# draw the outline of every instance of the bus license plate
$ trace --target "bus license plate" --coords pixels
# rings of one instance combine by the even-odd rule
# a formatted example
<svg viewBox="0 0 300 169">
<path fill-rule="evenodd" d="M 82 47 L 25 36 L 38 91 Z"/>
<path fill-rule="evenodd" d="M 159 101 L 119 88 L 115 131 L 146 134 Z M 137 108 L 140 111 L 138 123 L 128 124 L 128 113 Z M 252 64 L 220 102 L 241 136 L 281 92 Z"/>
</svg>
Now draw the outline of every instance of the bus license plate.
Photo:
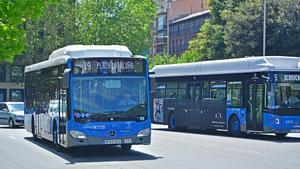
<svg viewBox="0 0 300 169">
<path fill-rule="evenodd" d="M 106 140 L 105 139 L 104 144 L 121 144 L 122 143 L 121 139 L 115 139 L 113 140 Z"/>
</svg>

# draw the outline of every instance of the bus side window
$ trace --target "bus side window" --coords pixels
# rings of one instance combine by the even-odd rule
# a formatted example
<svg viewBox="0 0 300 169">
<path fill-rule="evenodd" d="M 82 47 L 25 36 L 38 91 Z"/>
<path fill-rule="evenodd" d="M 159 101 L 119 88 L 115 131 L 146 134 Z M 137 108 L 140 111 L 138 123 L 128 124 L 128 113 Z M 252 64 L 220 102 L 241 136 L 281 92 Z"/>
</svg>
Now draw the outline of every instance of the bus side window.
<svg viewBox="0 0 300 169">
<path fill-rule="evenodd" d="M 189 99 L 193 99 L 194 98 L 193 94 L 194 96 L 194 85 L 192 84 L 188 84 L 187 88 L 187 92 L 188 96 L 186 97 Z"/>
<path fill-rule="evenodd" d="M 177 98 L 178 83 L 170 82 L 172 83 L 167 83 L 166 88 L 166 98 Z"/>
<path fill-rule="evenodd" d="M 236 81 L 234 82 L 228 82 L 227 85 L 227 106 L 234 107 L 242 107 L 242 100 L 243 102 L 242 96 L 243 86 L 241 81 Z"/>
<path fill-rule="evenodd" d="M 202 99 L 201 96 L 201 84 L 196 84 L 195 87 L 195 101 L 197 102 L 201 100 Z"/>
<path fill-rule="evenodd" d="M 165 98 L 165 95 L 166 85 L 162 83 L 158 83 L 157 85 L 156 83 L 155 90 L 155 98 Z"/>
<path fill-rule="evenodd" d="M 210 93 L 210 82 L 204 82 L 203 84 L 202 99 L 205 99 L 203 100 L 211 98 Z"/>
<path fill-rule="evenodd" d="M 181 82 L 180 84 L 179 82 L 178 96 L 179 99 L 186 99 L 187 97 L 187 93 L 186 89 L 187 87 L 187 83 L 183 82 Z"/>
</svg>

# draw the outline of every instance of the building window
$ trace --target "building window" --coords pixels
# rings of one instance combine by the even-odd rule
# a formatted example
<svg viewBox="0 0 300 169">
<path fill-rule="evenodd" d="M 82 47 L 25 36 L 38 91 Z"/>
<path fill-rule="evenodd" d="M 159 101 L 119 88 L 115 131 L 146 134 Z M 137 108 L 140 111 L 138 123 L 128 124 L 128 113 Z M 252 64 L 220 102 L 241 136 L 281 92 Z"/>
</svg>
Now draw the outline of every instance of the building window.
<svg viewBox="0 0 300 169">
<path fill-rule="evenodd" d="M 10 92 L 10 101 L 23 101 L 23 89 L 11 89 Z"/>
<path fill-rule="evenodd" d="M 158 24 L 157 28 L 158 30 L 162 30 L 164 27 L 165 16 L 159 16 L 157 20 L 157 26 Z"/>
<path fill-rule="evenodd" d="M 24 75 L 23 71 L 23 67 L 21 66 L 11 66 L 10 69 L 10 80 L 13 82 L 23 82 Z"/>
<path fill-rule="evenodd" d="M 6 89 L 0 89 L 0 102 L 2 102 L 6 101 L 6 91 L 7 93 Z"/>
<path fill-rule="evenodd" d="M 0 82 L 2 82 L 6 81 L 6 70 L 4 65 L 0 65 Z"/>
</svg>

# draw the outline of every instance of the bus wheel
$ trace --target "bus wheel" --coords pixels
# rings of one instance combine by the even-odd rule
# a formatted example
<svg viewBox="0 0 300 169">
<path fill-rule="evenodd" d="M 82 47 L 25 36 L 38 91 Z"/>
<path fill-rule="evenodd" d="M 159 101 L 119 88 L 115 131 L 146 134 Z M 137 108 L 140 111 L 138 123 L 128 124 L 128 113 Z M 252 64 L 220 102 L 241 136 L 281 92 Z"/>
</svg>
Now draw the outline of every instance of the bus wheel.
<svg viewBox="0 0 300 169">
<path fill-rule="evenodd" d="M 58 143 L 58 131 L 56 125 L 56 123 L 54 123 L 53 126 L 53 143 L 55 147 L 55 149 L 59 152 L 63 151 L 62 150 L 62 148 Z"/>
<path fill-rule="evenodd" d="M 168 122 L 168 128 L 172 130 L 175 130 L 177 128 L 176 123 L 176 119 L 174 113 L 172 113 L 169 115 Z"/>
<path fill-rule="evenodd" d="M 122 144 L 121 147 L 123 151 L 130 151 L 132 146 L 131 144 Z"/>
<path fill-rule="evenodd" d="M 37 134 L 36 136 L 34 122 L 34 118 L 32 118 L 31 124 L 31 128 L 34 142 L 35 141 L 38 141 Z"/>
<path fill-rule="evenodd" d="M 10 118 L 8 123 L 10 128 L 15 128 L 15 124 L 13 120 L 13 119 Z"/>
<path fill-rule="evenodd" d="M 241 135 L 240 125 L 240 121 L 239 120 L 236 116 L 232 116 L 230 119 L 229 124 L 229 131 L 232 135 L 237 136 Z"/>
<path fill-rule="evenodd" d="M 275 135 L 279 138 L 283 138 L 289 133 L 275 133 Z"/>
</svg>

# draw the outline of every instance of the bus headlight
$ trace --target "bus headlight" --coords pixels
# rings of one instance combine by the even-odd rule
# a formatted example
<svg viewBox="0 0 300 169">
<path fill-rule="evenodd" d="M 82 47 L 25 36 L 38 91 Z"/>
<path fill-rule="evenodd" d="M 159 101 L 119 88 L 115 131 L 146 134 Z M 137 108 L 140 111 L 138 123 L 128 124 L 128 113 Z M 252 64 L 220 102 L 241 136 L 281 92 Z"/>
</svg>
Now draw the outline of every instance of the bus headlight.
<svg viewBox="0 0 300 169">
<path fill-rule="evenodd" d="M 144 129 L 139 132 L 137 136 L 138 137 L 144 137 L 149 136 L 151 131 L 150 128 L 146 128 L 148 129 Z"/>
<path fill-rule="evenodd" d="M 71 130 L 70 133 L 71 136 L 76 139 L 86 139 L 86 137 L 84 133 L 76 130 Z"/>
</svg>

